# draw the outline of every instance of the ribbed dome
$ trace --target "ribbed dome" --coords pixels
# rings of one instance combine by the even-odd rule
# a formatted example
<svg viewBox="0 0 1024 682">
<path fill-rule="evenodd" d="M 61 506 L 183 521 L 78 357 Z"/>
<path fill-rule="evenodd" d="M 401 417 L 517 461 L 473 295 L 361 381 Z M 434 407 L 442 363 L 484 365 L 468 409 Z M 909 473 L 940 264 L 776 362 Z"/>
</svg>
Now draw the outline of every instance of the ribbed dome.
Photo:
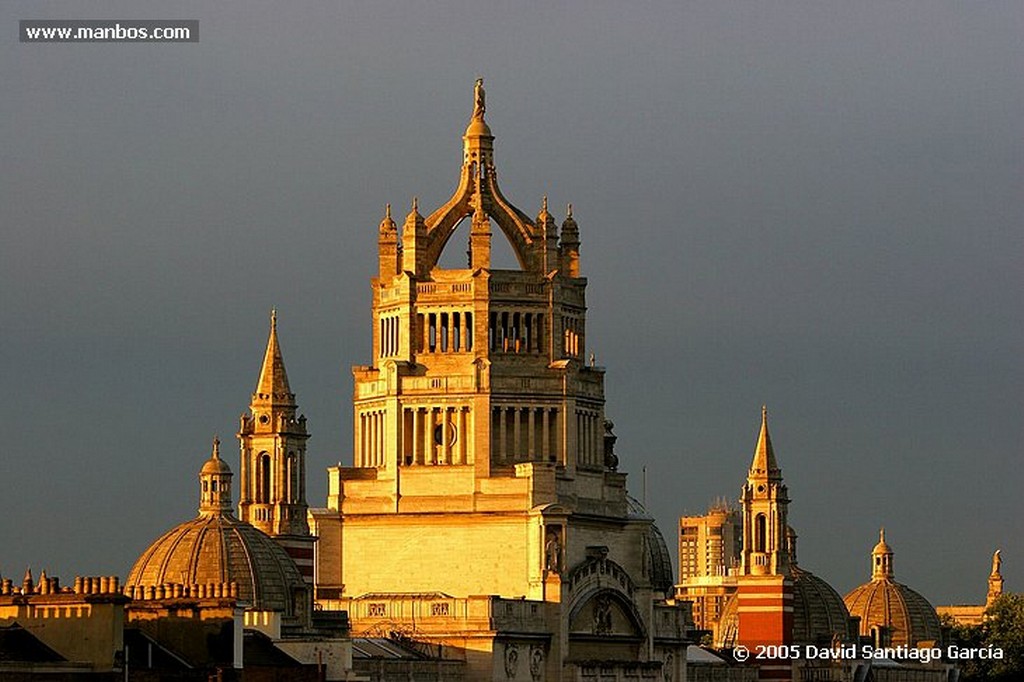
<svg viewBox="0 0 1024 682">
<path fill-rule="evenodd" d="M 626 499 L 628 517 L 635 519 L 651 520 L 646 535 L 648 555 L 647 559 L 650 570 L 650 580 L 652 587 L 668 594 L 672 593 L 675 582 L 671 561 L 671 555 L 663 535 L 654 521 L 653 517 L 640 501 L 627 494 Z"/>
<path fill-rule="evenodd" d="M 824 580 L 797 566 L 791 566 L 794 596 L 793 605 L 793 643 L 815 644 L 830 643 L 836 635 L 844 642 L 852 640 L 853 636 L 849 628 L 850 615 L 840 595 Z"/>
<path fill-rule="evenodd" d="M 844 599 L 851 614 L 860 617 L 860 635 L 871 636 L 874 629 L 880 626 L 888 629 L 884 645 L 901 645 L 914 646 L 921 642 L 939 642 L 941 638 L 941 627 L 936 611 L 926 599 L 910 588 L 894 580 L 894 552 L 885 539 L 885 531 L 881 528 L 879 541 L 872 550 L 872 579 L 848 593 Z"/>
<path fill-rule="evenodd" d="M 215 437 L 211 456 L 200 470 L 200 504 L 198 517 L 175 527 L 160 537 L 143 552 L 130 571 L 126 585 L 126 593 L 150 599 L 172 598 L 172 595 L 196 597 L 228 596 L 233 594 L 251 610 L 280 612 L 285 621 L 305 615 L 308 590 L 296 565 L 283 548 L 263 532 L 233 516 L 230 491 L 232 474 L 227 464 L 219 458 L 219 441 Z"/>
<path fill-rule="evenodd" d="M 204 515 L 175 527 L 156 540 L 136 561 L 127 579 L 127 588 L 180 584 L 184 586 L 237 583 L 238 600 L 249 603 L 252 609 L 282 612 L 286 618 L 295 614 L 295 590 L 305 590 L 303 579 L 294 562 L 280 545 L 259 530 L 228 515 Z"/>
<path fill-rule="evenodd" d="M 870 636 L 874 627 L 883 626 L 889 628 L 890 645 L 901 645 L 914 646 L 922 642 L 941 642 L 941 625 L 934 607 L 921 595 L 909 587 L 890 579 L 877 579 L 855 588 L 845 596 L 844 601 L 852 616 L 860 617 L 860 634 Z"/>
<path fill-rule="evenodd" d="M 651 565 L 651 583 L 654 588 L 660 590 L 668 595 L 672 594 L 675 581 L 671 561 L 671 557 L 665 540 L 659 528 L 652 523 L 647 533 Z"/>
</svg>

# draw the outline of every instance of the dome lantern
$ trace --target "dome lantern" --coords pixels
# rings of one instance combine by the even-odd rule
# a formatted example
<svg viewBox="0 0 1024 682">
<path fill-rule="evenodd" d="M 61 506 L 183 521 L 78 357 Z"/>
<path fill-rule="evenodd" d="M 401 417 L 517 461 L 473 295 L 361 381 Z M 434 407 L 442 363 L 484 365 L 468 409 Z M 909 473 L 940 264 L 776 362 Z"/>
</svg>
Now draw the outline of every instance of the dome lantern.
<svg viewBox="0 0 1024 682">
<path fill-rule="evenodd" d="M 232 473 L 229 466 L 219 456 L 219 439 L 214 437 L 211 456 L 204 464 L 199 473 L 200 483 L 200 505 L 199 510 L 201 515 L 215 515 L 230 514 L 232 509 L 231 487 Z"/>
</svg>

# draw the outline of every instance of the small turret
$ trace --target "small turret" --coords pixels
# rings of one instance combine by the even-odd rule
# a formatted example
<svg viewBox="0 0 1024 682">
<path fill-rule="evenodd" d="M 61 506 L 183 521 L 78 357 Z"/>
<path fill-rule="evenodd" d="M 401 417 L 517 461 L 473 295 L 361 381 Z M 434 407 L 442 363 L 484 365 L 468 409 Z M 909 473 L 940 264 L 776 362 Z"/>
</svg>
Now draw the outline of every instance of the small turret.
<svg viewBox="0 0 1024 682">
<path fill-rule="evenodd" d="M 418 277 L 425 275 L 424 255 L 426 246 L 426 223 L 418 208 L 418 198 L 414 197 L 412 201 L 412 207 L 406 218 L 402 231 L 402 268 Z"/>
<path fill-rule="evenodd" d="M 573 217 L 572 203 L 567 205 L 567 216 L 562 226 L 560 249 L 560 267 L 565 276 L 575 278 L 580 276 L 579 255 L 580 240 L 578 226 Z"/>
<path fill-rule="evenodd" d="M 879 541 L 872 550 L 872 580 L 892 580 L 894 577 L 893 564 L 893 549 L 886 543 L 884 527 L 880 529 Z"/>
<path fill-rule="evenodd" d="M 201 515 L 230 515 L 232 510 L 231 488 L 232 474 L 229 466 L 219 456 L 219 439 L 214 437 L 211 456 L 204 464 L 199 472 L 200 484 L 200 504 L 199 511 Z"/>
<path fill-rule="evenodd" d="M 545 194 L 542 201 L 542 207 L 536 219 L 536 226 L 538 243 L 541 253 L 542 274 L 547 275 L 553 270 L 560 267 L 558 249 L 558 227 L 553 217 L 548 211 L 548 199 Z"/>
<path fill-rule="evenodd" d="M 398 232 L 397 227 L 391 216 L 391 206 L 388 202 L 385 211 L 385 215 L 379 226 L 378 244 L 379 260 L 379 276 L 383 282 L 399 273 L 400 255 Z"/>
</svg>

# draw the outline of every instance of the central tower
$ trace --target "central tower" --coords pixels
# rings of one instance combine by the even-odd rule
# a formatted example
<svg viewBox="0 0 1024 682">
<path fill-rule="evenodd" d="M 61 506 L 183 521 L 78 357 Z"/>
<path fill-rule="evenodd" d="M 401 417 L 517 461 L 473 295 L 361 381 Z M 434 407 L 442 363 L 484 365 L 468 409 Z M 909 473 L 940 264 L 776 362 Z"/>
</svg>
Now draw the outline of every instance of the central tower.
<svg viewBox="0 0 1024 682">
<path fill-rule="evenodd" d="M 526 462 L 552 463 L 573 476 L 580 470 L 603 471 L 603 370 L 585 366 L 585 280 L 579 274 L 579 233 L 570 207 L 560 235 L 544 200 L 534 220 L 509 203 L 499 189 L 493 151 L 494 136 L 484 118 L 486 101 L 481 81 L 477 81 L 473 114 L 463 137 L 463 160 L 457 189 L 447 202 L 424 219 L 414 198 L 400 235 L 388 207 L 378 232 L 379 272 L 373 280 L 373 365 L 355 367 L 354 422 L 355 466 L 377 468 L 379 478 L 399 479 L 401 470 L 427 466 L 472 467 L 477 478 L 511 474 L 515 465 Z M 441 269 L 439 260 L 455 231 L 467 221 L 469 230 L 468 263 L 465 269 Z M 491 268 L 491 239 L 503 236 L 509 241 L 521 269 L 501 270 Z"/>
<path fill-rule="evenodd" d="M 323 608 L 347 610 L 353 633 L 401 632 L 411 639 L 464 650 L 470 679 L 527 679 L 576 679 L 570 661 L 646 661 L 659 656 L 672 671 L 681 650 L 682 615 L 675 607 L 655 619 L 655 596 L 670 591 L 673 580 L 667 548 L 650 515 L 626 494 L 626 475 L 618 471 L 611 425 L 604 418 L 604 370 L 585 361 L 586 279 L 580 276 L 578 228 L 570 210 L 559 231 L 544 199 L 534 219 L 514 207 L 500 191 L 482 81 L 477 81 L 472 115 L 464 135 L 461 167 L 455 192 L 440 208 L 424 218 L 415 199 L 400 231 L 388 208 L 378 230 L 379 269 L 372 281 L 372 363 L 354 367 L 354 466 L 329 467 L 327 508 L 310 509 L 311 530 L 316 536 L 316 600 Z M 440 256 L 462 224 L 469 236 L 465 268 L 441 267 Z M 519 269 L 492 268 L 491 249 L 493 239 L 508 239 Z"/>
</svg>

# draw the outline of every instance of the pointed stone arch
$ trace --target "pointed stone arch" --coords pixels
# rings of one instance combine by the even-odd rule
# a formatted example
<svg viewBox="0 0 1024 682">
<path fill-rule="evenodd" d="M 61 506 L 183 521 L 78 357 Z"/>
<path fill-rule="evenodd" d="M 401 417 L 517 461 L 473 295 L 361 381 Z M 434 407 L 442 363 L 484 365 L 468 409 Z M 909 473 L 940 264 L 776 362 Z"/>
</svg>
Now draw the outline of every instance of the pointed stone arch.
<svg viewBox="0 0 1024 682">
<path fill-rule="evenodd" d="M 475 216 L 476 211 L 482 210 L 486 217 L 494 221 L 509 242 L 521 268 L 525 271 L 531 269 L 535 244 L 534 235 L 536 228 L 529 218 L 505 199 L 497 185 L 494 168 L 487 169 L 481 181 L 479 190 L 474 188 L 473 178 L 476 165 L 470 164 L 462 168 L 459 185 L 451 198 L 425 220 L 427 229 L 424 263 L 427 271 L 436 266 L 449 240 L 464 219 Z M 481 196 L 475 197 L 477 190 Z"/>
</svg>

